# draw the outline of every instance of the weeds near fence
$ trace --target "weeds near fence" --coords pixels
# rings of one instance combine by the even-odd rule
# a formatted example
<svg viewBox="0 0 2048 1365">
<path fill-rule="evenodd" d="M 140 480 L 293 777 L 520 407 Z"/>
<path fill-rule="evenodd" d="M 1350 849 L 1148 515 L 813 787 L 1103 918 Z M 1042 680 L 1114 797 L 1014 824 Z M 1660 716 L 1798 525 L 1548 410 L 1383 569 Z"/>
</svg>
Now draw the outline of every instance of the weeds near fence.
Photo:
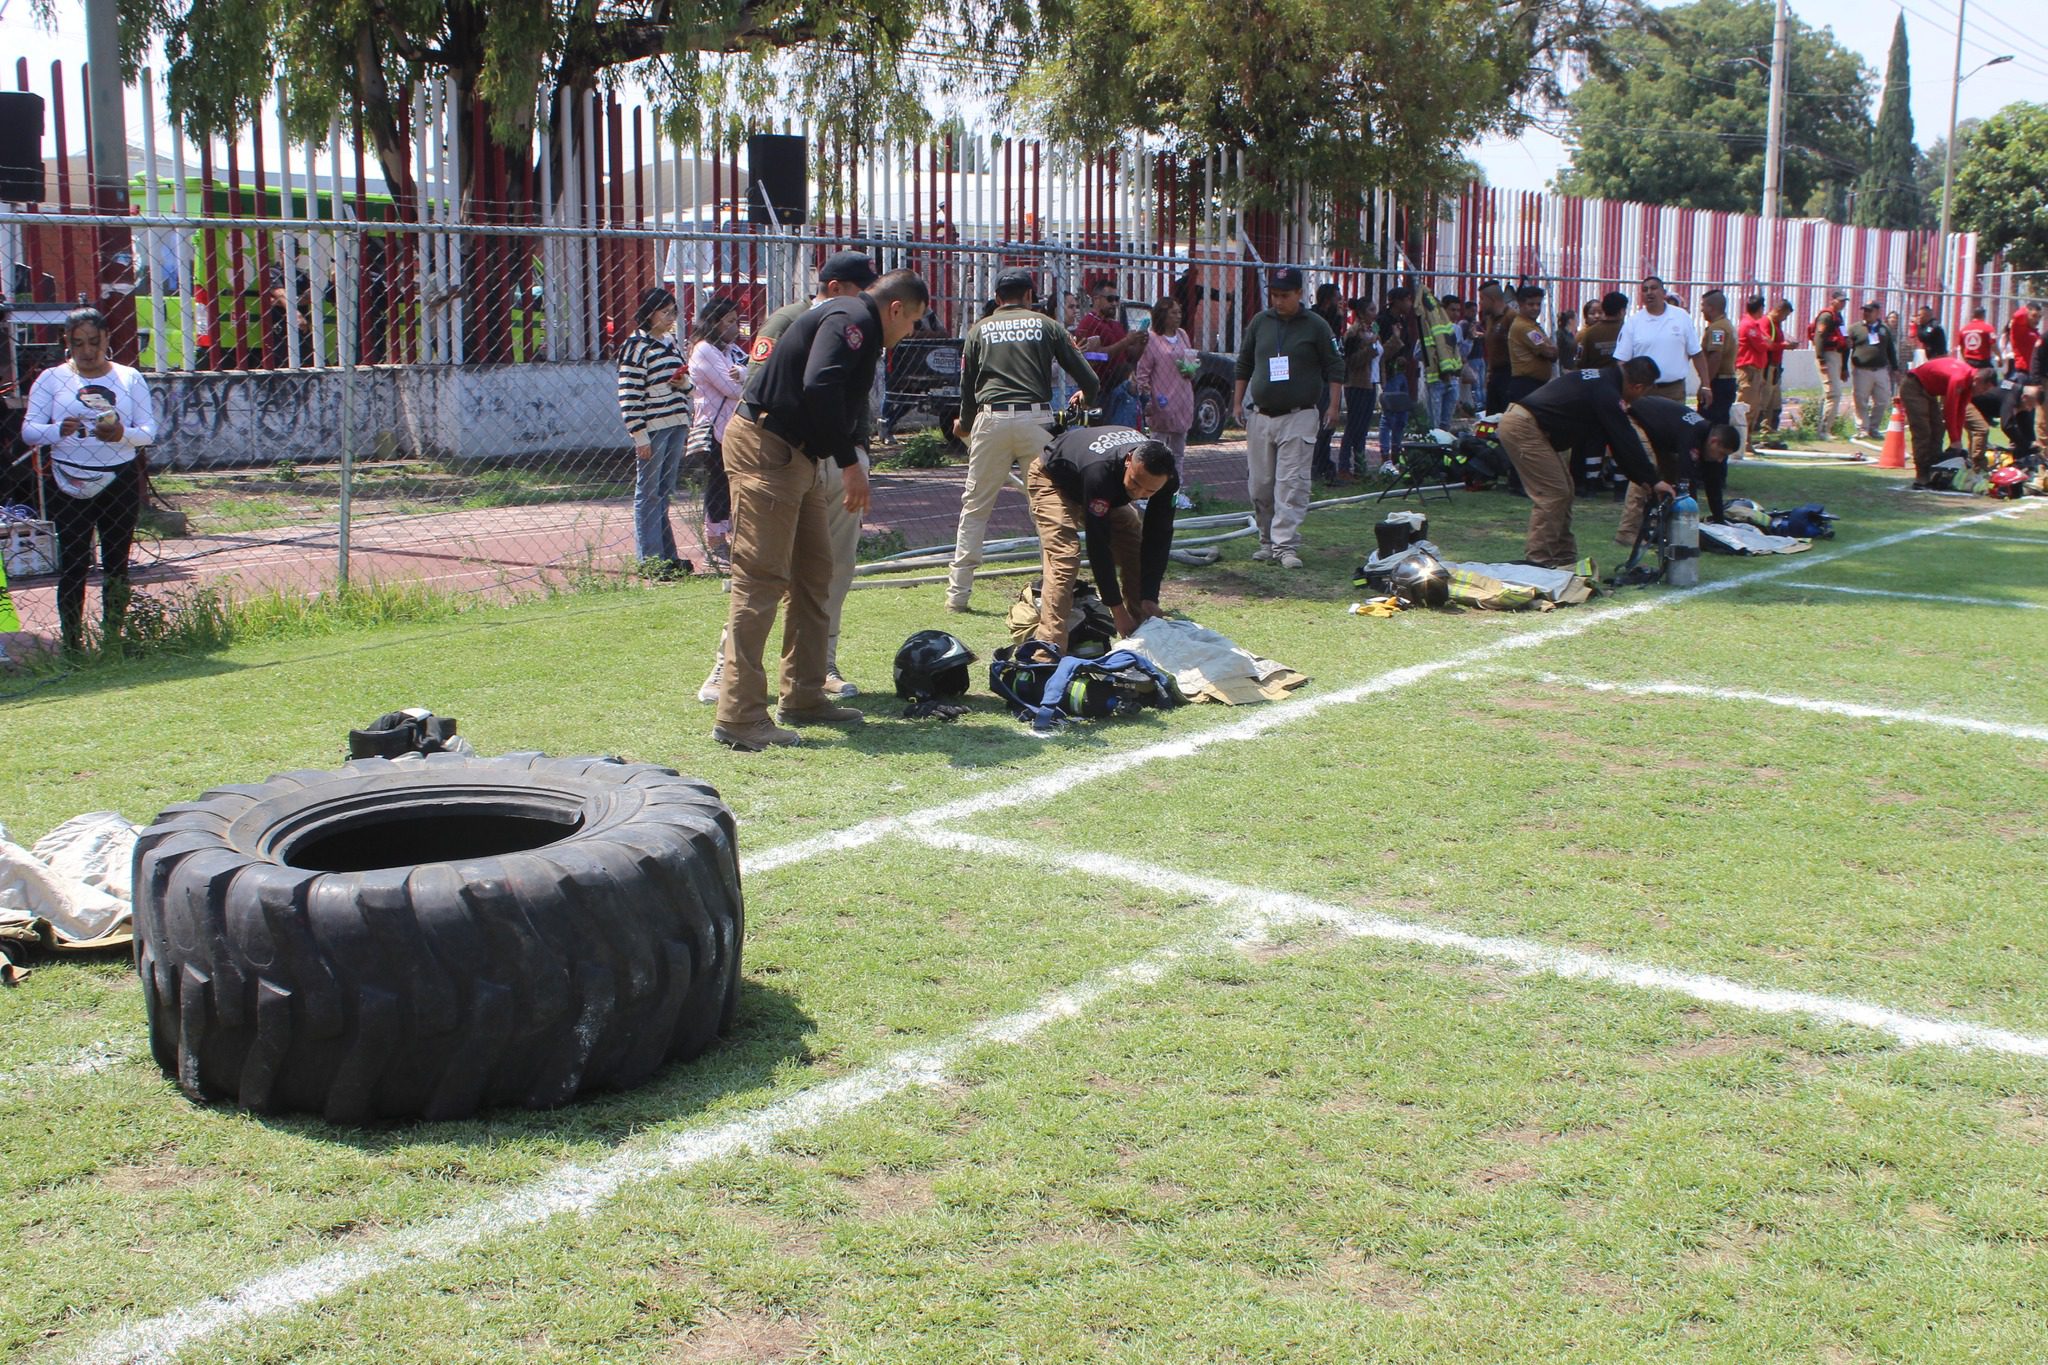
<svg viewBox="0 0 2048 1365">
<path fill-rule="evenodd" d="M 903 440 L 894 455 L 880 462 L 886 467 L 917 470 L 943 468 L 949 464 L 949 444 L 944 434 L 936 428 L 923 428 L 911 434 Z"/>
<path fill-rule="evenodd" d="M 861 535 L 857 548 L 857 560 L 865 562 L 886 558 L 903 552 L 909 548 L 902 530 L 891 529 L 877 532 L 865 532 Z"/>
</svg>

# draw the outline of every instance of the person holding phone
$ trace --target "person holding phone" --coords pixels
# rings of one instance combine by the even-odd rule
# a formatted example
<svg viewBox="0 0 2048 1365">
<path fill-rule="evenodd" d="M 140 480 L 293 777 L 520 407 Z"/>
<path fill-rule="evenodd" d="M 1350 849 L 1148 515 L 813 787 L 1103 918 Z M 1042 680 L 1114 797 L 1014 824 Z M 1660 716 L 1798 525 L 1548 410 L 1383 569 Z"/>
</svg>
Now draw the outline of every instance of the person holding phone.
<svg viewBox="0 0 2048 1365">
<path fill-rule="evenodd" d="M 66 362 L 41 372 L 32 386 L 21 432 L 26 445 L 46 447 L 45 500 L 58 540 L 59 570 L 57 593 L 61 642 L 66 652 L 82 649 L 84 596 L 91 568 L 94 536 L 98 536 L 102 573 L 102 641 L 118 639 L 129 602 L 129 555 L 141 507 L 144 474 L 139 452 L 153 441 L 157 424 L 151 395 L 140 373 L 109 358 L 106 319 L 94 308 L 71 311 L 65 321 Z"/>
</svg>

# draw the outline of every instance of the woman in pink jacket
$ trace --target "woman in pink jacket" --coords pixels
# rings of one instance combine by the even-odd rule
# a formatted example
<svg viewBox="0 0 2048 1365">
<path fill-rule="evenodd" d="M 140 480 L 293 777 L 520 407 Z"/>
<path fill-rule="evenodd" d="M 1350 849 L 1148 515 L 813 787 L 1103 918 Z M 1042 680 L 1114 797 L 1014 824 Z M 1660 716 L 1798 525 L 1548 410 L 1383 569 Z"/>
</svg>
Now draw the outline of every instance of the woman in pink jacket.
<svg viewBox="0 0 2048 1365">
<path fill-rule="evenodd" d="M 734 344 L 741 324 L 734 299 L 717 295 L 705 305 L 689 335 L 692 343 L 687 369 L 698 396 L 691 446 L 703 451 L 708 475 L 704 499 L 706 556 L 715 566 L 728 562 L 732 517 L 729 486 L 723 465 L 722 442 L 727 427 L 741 400 L 745 378 L 745 357 Z"/>
<path fill-rule="evenodd" d="M 1184 461 L 1186 437 L 1194 419 L 1194 377 L 1199 371 L 1199 359 L 1183 329 L 1180 305 L 1168 297 L 1153 305 L 1150 338 L 1134 370 L 1133 383 L 1140 399 L 1144 425 L 1151 435 L 1172 449 L 1178 471 Z"/>
</svg>

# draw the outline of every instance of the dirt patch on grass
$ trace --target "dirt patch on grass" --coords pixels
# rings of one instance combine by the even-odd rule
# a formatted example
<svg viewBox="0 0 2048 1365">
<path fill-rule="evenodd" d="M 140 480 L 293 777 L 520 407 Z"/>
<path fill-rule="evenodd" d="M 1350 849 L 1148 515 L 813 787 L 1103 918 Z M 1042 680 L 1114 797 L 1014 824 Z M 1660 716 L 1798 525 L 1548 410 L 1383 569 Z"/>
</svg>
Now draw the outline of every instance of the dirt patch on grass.
<svg viewBox="0 0 2048 1365">
<path fill-rule="evenodd" d="M 1254 962 L 1266 962 L 1292 956 L 1327 951 L 1347 941 L 1347 937 L 1333 930 L 1302 930 L 1290 932 L 1284 940 L 1268 939 L 1246 949 L 1246 955 Z"/>
<path fill-rule="evenodd" d="M 1408 1314 L 1420 1309 L 1426 1300 L 1425 1285 L 1421 1278 L 1346 1248 L 1322 1263 L 1322 1276 L 1331 1287 L 1382 1311 Z"/>
<path fill-rule="evenodd" d="M 1634 1286 L 1630 1281 L 1620 1276 L 1598 1271 L 1574 1270 L 1566 1276 L 1563 1287 L 1574 1296 L 1594 1302 L 1615 1313 L 1625 1315 L 1635 1313 L 1639 1308 Z"/>
<path fill-rule="evenodd" d="M 1466 1182 L 1468 1188 L 1480 1191 L 1488 1191 L 1526 1182 L 1539 1176 L 1537 1168 L 1528 1162 L 1517 1159 L 1483 1168 L 1470 1174 Z"/>
<path fill-rule="evenodd" d="M 714 1194 L 711 1199 L 718 1207 L 718 1216 L 733 1225 L 756 1235 L 770 1244 L 778 1255 L 791 1258 L 809 1257 L 817 1254 L 823 1243 L 823 1232 L 755 1205 L 750 1205 L 721 1194 Z"/>
<path fill-rule="evenodd" d="M 151 1193 L 186 1188 L 205 1182 L 209 1177 L 203 1170 L 166 1162 L 112 1167 L 100 1173 L 98 1179 L 102 1187 L 119 1194 Z"/>
<path fill-rule="evenodd" d="M 929 1175 L 876 1172 L 845 1183 L 845 1191 L 854 1201 L 857 1216 L 867 1221 L 924 1212 L 937 1205 L 932 1179 Z"/>
<path fill-rule="evenodd" d="M 810 1328 L 800 1317 L 774 1314 L 758 1307 L 733 1310 L 713 1309 L 683 1337 L 670 1342 L 652 1358 L 668 1365 L 709 1365 L 713 1362 L 780 1362 L 814 1358 L 809 1350 Z"/>
<path fill-rule="evenodd" d="M 1997 1102 L 1995 1107 L 2002 1115 L 2000 1126 L 2032 1144 L 2048 1143 L 2048 1100 L 2028 1095 L 2015 1095 Z"/>
<path fill-rule="evenodd" d="M 1687 1252 L 1680 1258 L 1679 1269 L 1686 1273 L 1741 1269 L 1748 1264 L 1765 1242 L 1765 1234 L 1746 1224 L 1722 1229 L 1714 1233 L 1699 1247 Z"/>
</svg>

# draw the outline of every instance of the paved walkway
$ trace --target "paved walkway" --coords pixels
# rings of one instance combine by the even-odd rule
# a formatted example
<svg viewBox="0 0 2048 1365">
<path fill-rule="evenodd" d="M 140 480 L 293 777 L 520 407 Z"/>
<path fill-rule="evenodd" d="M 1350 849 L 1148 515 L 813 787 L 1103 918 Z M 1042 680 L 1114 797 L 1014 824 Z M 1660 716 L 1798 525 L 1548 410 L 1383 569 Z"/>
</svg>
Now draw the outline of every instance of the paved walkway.
<svg viewBox="0 0 2048 1365">
<path fill-rule="evenodd" d="M 632 509 L 628 497 L 603 500 L 361 518 L 350 525 L 350 580 L 357 585 L 403 583 L 510 598 L 594 572 L 613 572 L 633 558 Z M 330 523 L 163 540 L 154 557 L 145 543 L 133 557 L 132 577 L 139 589 L 223 585 L 238 593 L 277 591 L 309 595 L 333 589 L 338 579 L 339 527 Z M 952 542 L 966 469 L 951 465 L 939 470 L 877 474 L 868 530 L 899 533 L 910 550 Z M 57 633 L 53 577 L 43 576 L 10 585 L 25 631 L 0 635 L 0 652 L 18 656 Z M 1187 460 L 1188 481 L 1241 500 L 1246 454 L 1241 440 L 1192 449 Z M 681 555 L 702 564 L 699 504 L 691 497 L 678 499 L 672 513 Z M 1021 492 L 1000 496 L 990 526 L 991 537 L 1029 534 L 1029 519 Z M 86 597 L 88 620 L 98 618 L 98 575 Z"/>
</svg>

